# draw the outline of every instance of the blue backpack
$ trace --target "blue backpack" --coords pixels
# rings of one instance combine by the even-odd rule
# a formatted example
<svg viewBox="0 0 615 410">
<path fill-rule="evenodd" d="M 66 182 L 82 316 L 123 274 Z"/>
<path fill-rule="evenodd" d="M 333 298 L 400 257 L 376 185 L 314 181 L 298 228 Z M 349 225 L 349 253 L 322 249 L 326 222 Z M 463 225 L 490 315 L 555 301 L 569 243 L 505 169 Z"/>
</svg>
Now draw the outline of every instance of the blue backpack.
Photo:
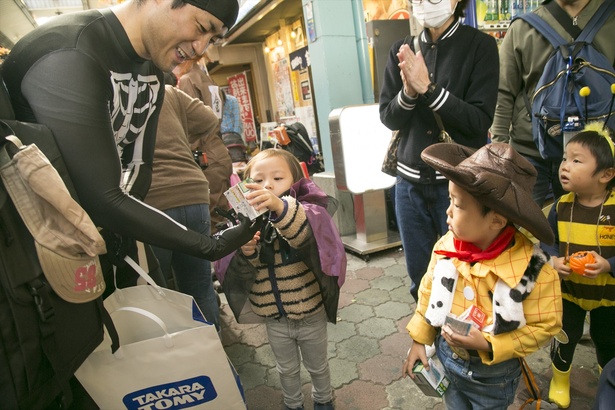
<svg viewBox="0 0 615 410">
<path fill-rule="evenodd" d="M 563 153 L 563 129 L 568 117 L 578 117 L 582 126 L 591 121 L 607 121 L 608 126 L 615 129 L 615 116 L 611 116 L 613 95 L 610 86 L 615 83 L 615 72 L 612 62 L 608 61 L 604 55 L 596 50 L 592 44 L 593 38 L 615 9 L 615 2 L 606 0 L 597 11 L 573 42 L 568 42 L 557 33 L 554 29 L 535 13 L 528 13 L 517 16 L 531 25 L 551 43 L 554 49 L 546 64 L 535 90 L 528 102 L 526 96 L 526 104 L 531 115 L 533 138 L 541 156 L 549 160 L 561 160 Z M 582 98 L 578 93 L 584 87 L 590 87 L 590 96 Z"/>
</svg>

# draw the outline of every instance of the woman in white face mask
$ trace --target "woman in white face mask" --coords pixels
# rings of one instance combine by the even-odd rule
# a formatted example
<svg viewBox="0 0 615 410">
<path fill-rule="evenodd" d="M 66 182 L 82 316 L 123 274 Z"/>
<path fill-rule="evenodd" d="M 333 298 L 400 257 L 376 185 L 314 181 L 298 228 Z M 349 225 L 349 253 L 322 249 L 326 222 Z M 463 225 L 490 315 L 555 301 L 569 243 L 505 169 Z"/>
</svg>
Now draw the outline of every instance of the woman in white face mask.
<svg viewBox="0 0 615 410">
<path fill-rule="evenodd" d="M 488 142 L 488 131 L 493 121 L 498 91 L 499 71 L 498 47 L 494 38 L 472 27 L 460 23 L 468 0 L 411 0 L 413 15 L 425 29 L 416 36 L 399 39 L 391 48 L 379 98 L 381 122 L 392 130 L 399 130 L 400 140 L 397 153 L 397 177 L 394 193 L 397 222 L 411 282 L 410 292 L 417 301 L 417 312 L 423 312 L 428 301 L 418 298 L 420 282 L 428 268 L 432 250 L 438 239 L 448 231 L 446 210 L 450 206 L 447 179 L 422 161 L 421 152 L 429 146 L 443 141 L 447 133 L 455 143 L 478 149 Z M 482 384 L 473 382 L 462 370 L 470 370 L 475 374 L 488 374 L 490 379 L 516 387 L 518 382 L 507 380 L 521 374 L 518 360 L 508 360 L 500 346 L 513 346 L 515 340 L 507 340 L 501 345 L 494 344 L 491 352 L 478 355 L 475 347 L 464 346 L 470 353 L 469 358 L 449 357 L 450 349 L 441 349 L 440 336 L 427 332 L 429 325 L 409 326 L 408 330 L 414 342 L 403 369 L 404 373 L 411 374 L 413 365 L 420 361 L 427 365 L 425 345 L 435 340 L 436 351 L 450 380 L 470 380 L 465 384 L 451 382 L 443 399 L 448 409 L 469 409 L 473 408 L 506 409 L 514 399 L 514 394 L 503 394 L 500 389 L 481 388 Z M 487 357 L 498 358 L 498 366 L 488 366 L 482 360 L 489 364 Z M 457 366 L 447 366 L 457 360 Z"/>
<path fill-rule="evenodd" d="M 412 0 L 412 9 L 413 15 L 421 26 L 431 29 L 437 29 L 442 27 L 446 28 L 454 21 L 453 17 L 456 7 L 459 2 L 458 0 Z"/>
</svg>

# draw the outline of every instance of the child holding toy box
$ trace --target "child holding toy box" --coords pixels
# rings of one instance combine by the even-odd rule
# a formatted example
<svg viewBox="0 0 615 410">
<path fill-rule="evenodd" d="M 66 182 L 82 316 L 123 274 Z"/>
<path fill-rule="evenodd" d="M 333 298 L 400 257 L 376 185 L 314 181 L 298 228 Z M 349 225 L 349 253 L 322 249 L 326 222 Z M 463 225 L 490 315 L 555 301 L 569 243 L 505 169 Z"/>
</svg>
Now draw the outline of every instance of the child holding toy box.
<svg viewBox="0 0 615 410">
<path fill-rule="evenodd" d="M 417 310 L 406 328 L 414 342 L 403 365 L 403 372 L 413 378 L 412 369 L 418 360 L 428 367 L 425 346 L 434 343 L 437 356 L 450 383 L 443 397 L 447 409 L 506 409 L 512 404 L 521 375 L 521 359 L 545 345 L 561 330 L 562 301 L 558 274 L 548 263 L 549 257 L 514 226 L 524 227 L 543 242 L 553 243 L 553 233 L 542 211 L 534 202 L 531 195 L 536 176 L 535 168 L 508 144 L 499 143 L 489 144 L 477 150 L 460 145 L 443 143 L 430 146 L 421 155 L 425 162 L 447 177 L 449 184 L 450 205 L 447 210 L 448 232 L 436 243 L 428 270 L 421 282 Z M 445 323 L 447 315 L 458 317 L 465 313 L 472 324 L 467 335 L 456 333 Z"/>
</svg>

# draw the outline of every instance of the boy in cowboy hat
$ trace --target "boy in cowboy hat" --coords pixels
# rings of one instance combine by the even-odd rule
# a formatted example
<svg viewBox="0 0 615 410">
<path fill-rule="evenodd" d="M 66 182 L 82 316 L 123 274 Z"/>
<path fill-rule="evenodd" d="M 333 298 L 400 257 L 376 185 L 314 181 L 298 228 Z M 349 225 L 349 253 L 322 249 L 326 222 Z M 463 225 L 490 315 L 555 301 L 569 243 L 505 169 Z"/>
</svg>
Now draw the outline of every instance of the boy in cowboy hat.
<svg viewBox="0 0 615 410">
<path fill-rule="evenodd" d="M 422 151 L 422 159 L 449 179 L 450 205 L 447 210 L 449 231 L 436 243 L 429 267 L 420 285 L 417 309 L 406 328 L 414 341 L 403 367 L 403 372 L 413 378 L 412 370 L 418 359 L 428 368 L 425 346 L 434 343 L 437 355 L 450 382 L 444 396 L 445 407 L 457 409 L 506 409 L 512 403 L 521 373 L 521 358 L 534 352 L 548 343 L 561 328 L 562 302 L 558 275 L 549 263 L 549 257 L 518 230 L 517 226 L 525 228 L 542 242 L 553 243 L 554 235 L 544 215 L 530 195 L 537 175 L 534 167 L 507 144 L 495 143 L 476 150 L 456 144 L 435 144 Z M 451 314 L 472 323 L 467 335 L 455 332 L 445 321 Z"/>
</svg>

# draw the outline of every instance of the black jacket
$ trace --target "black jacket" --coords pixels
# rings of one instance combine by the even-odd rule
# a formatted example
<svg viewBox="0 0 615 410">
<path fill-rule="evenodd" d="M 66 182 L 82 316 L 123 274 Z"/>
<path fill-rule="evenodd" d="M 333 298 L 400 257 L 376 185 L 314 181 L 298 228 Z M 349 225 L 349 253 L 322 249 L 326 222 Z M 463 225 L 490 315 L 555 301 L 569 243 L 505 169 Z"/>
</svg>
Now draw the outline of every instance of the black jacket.
<svg viewBox="0 0 615 410">
<path fill-rule="evenodd" d="M 478 148 L 488 142 L 488 131 L 493 119 L 498 92 L 499 62 L 497 45 L 494 38 L 478 30 L 455 21 L 436 42 L 431 41 L 428 30 L 424 30 L 419 36 L 421 50 L 433 83 L 438 85 L 428 100 L 422 95 L 413 100 L 403 93 L 403 86 L 398 65 L 397 52 L 406 39 L 399 40 L 391 47 L 380 96 L 380 117 L 384 125 L 393 130 L 399 130 L 402 136 L 398 150 L 398 175 L 411 181 L 423 183 L 444 182 L 444 177 L 432 169 L 420 159 L 420 155 L 424 148 L 437 142 L 440 131 L 434 116 L 434 111 L 440 115 L 445 129 L 457 143 Z M 414 49 L 413 40 L 409 39 L 410 48 Z"/>
</svg>

